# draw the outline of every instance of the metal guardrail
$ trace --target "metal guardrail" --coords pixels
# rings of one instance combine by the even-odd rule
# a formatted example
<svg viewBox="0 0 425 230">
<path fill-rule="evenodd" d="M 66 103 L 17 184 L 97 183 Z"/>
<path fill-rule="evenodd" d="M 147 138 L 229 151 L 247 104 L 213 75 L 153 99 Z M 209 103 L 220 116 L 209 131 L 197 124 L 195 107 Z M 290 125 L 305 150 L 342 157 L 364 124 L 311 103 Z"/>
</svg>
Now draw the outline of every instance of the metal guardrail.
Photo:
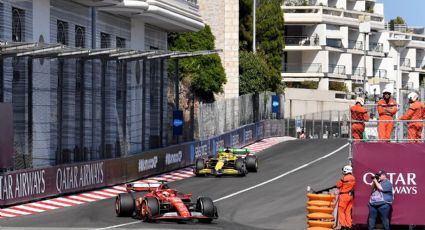
<svg viewBox="0 0 425 230">
<path fill-rule="evenodd" d="M 369 42 L 369 50 L 372 51 L 382 53 L 383 51 L 383 43 L 375 43 L 371 42 L 370 44 Z"/>
<path fill-rule="evenodd" d="M 348 48 L 351 49 L 359 50 L 363 50 L 363 43 L 362 41 L 350 40 L 349 39 L 349 43 Z"/>
<path fill-rule="evenodd" d="M 374 76 L 380 78 L 386 78 L 387 76 L 387 70 L 383 69 L 378 69 L 374 70 Z"/>
<path fill-rule="evenodd" d="M 364 76 L 365 72 L 365 68 L 363 67 L 356 67 L 358 68 L 353 68 L 352 73 L 353 76 Z"/>
<path fill-rule="evenodd" d="M 344 75 L 346 72 L 346 67 L 343 65 L 339 65 L 329 64 L 329 73 L 339 74 Z"/>
<path fill-rule="evenodd" d="M 409 58 L 401 58 L 400 61 L 400 66 L 405 67 L 411 67 L 411 62 Z"/>
<path fill-rule="evenodd" d="M 282 71 L 284 73 L 322 73 L 322 64 L 320 63 L 306 63 L 299 65 L 301 64 L 295 63 L 284 63 Z"/>
<path fill-rule="evenodd" d="M 408 128 L 409 130 L 409 124 L 416 123 L 422 123 L 423 126 L 425 120 L 379 120 L 373 119 L 366 122 L 364 121 L 350 120 L 350 140 L 357 141 L 353 138 L 353 134 L 355 134 L 355 129 L 351 129 L 351 124 L 364 124 L 365 126 L 363 133 L 356 133 L 362 137 L 361 141 L 368 142 L 392 142 L 396 143 L 415 142 L 424 142 L 424 131 L 422 127 L 421 132 L 421 138 L 414 139 L 410 138 Z M 384 123 L 393 123 L 393 128 L 390 137 L 385 139 L 380 137 L 379 132 L 379 125 Z"/>
<path fill-rule="evenodd" d="M 285 39 L 285 45 L 290 46 L 318 46 L 319 44 L 319 36 L 315 35 L 317 36 L 286 36 Z"/>
<path fill-rule="evenodd" d="M 343 48 L 342 42 L 341 39 L 335 39 L 329 38 L 327 39 L 326 40 L 326 45 L 331 47 L 338 48 Z"/>
</svg>

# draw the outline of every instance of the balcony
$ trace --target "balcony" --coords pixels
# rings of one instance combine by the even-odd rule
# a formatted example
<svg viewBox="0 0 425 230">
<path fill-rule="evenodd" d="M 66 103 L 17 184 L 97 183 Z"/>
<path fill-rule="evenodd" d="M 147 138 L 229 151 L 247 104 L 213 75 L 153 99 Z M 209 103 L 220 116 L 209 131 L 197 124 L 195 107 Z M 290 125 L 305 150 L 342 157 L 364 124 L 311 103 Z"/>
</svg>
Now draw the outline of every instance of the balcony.
<svg viewBox="0 0 425 230">
<path fill-rule="evenodd" d="M 89 6 L 97 6 L 99 11 L 109 12 L 108 13 L 130 17 L 142 17 L 146 23 L 156 26 L 170 32 L 194 32 L 198 31 L 204 27 L 203 21 L 199 12 L 199 7 L 197 4 L 197 0 L 166 0 L 168 1 L 160 0 L 139 1 L 133 0 L 72 0 L 75 2 Z"/>
<path fill-rule="evenodd" d="M 411 66 L 411 62 L 409 58 L 401 58 L 400 61 L 400 66 L 403 67 L 410 68 Z"/>
<path fill-rule="evenodd" d="M 383 53 L 383 43 L 375 43 L 371 42 L 370 44 L 369 42 L 369 51 L 381 53 Z"/>
<path fill-rule="evenodd" d="M 343 48 L 343 47 L 341 39 L 335 39 L 327 38 L 326 41 L 326 45 L 330 47 L 339 48 Z"/>
<path fill-rule="evenodd" d="M 375 69 L 374 72 L 374 77 L 379 78 L 387 78 L 387 70 L 383 69 Z"/>
<path fill-rule="evenodd" d="M 383 15 L 349 10 L 335 8 L 331 7 L 323 6 L 282 6 L 284 13 L 285 24 L 313 23 L 321 23 L 341 25 L 356 27 L 357 29 L 359 21 L 358 20 L 359 16 L 365 15 L 370 16 L 372 29 L 380 30 L 384 30 L 384 19 Z"/>
<path fill-rule="evenodd" d="M 416 66 L 416 68 L 419 68 L 425 70 L 425 61 L 417 61 Z"/>
<path fill-rule="evenodd" d="M 343 65 L 341 65 L 329 64 L 328 68 L 328 73 L 341 75 L 345 75 L 346 73 L 346 67 Z"/>
<path fill-rule="evenodd" d="M 315 36 L 286 36 L 285 39 L 285 45 L 288 46 L 319 46 L 319 38 L 316 34 Z"/>
<path fill-rule="evenodd" d="M 284 63 L 282 73 L 322 73 L 322 65 L 319 63 L 306 63 L 302 64 L 296 63 Z"/>
<path fill-rule="evenodd" d="M 365 74 L 365 68 L 363 67 L 356 67 L 358 68 L 353 68 L 352 71 L 352 76 L 364 76 Z"/>
<path fill-rule="evenodd" d="M 350 40 L 349 39 L 349 44 L 348 48 L 351 49 L 358 50 L 362 50 L 364 49 L 363 44 L 363 42 L 362 41 Z"/>
</svg>

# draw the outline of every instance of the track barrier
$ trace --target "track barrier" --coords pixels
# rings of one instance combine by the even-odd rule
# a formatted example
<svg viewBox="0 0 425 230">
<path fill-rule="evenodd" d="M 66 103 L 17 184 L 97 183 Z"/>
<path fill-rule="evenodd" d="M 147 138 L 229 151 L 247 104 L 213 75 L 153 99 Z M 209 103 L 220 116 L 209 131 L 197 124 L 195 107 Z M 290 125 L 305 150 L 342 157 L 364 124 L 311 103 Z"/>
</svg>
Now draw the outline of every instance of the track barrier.
<svg viewBox="0 0 425 230">
<path fill-rule="evenodd" d="M 307 230 L 332 230 L 335 223 L 335 219 L 333 213 L 335 205 L 336 195 L 332 194 L 320 194 L 308 193 L 307 196 L 308 199 L 307 204 L 307 212 L 308 210 L 307 218 L 307 222 L 308 226 Z"/>
</svg>

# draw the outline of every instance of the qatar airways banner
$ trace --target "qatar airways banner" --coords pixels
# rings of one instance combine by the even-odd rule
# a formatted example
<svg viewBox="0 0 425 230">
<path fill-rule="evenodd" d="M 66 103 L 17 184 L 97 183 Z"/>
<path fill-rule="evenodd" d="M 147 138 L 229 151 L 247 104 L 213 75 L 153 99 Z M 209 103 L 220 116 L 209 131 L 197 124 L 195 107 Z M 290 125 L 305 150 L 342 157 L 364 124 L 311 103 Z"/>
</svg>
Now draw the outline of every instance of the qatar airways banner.
<svg viewBox="0 0 425 230">
<path fill-rule="evenodd" d="M 387 178 L 392 182 L 394 195 L 393 210 L 391 216 L 391 223 L 403 225 L 425 225 L 425 220 L 424 216 L 425 210 L 425 169 L 424 165 L 425 159 L 425 144 L 391 143 L 355 143 L 353 146 L 353 171 L 356 178 L 356 183 L 353 213 L 353 222 L 356 224 L 366 224 L 368 215 L 368 202 L 371 192 L 371 176 L 381 170 L 387 171 Z"/>
</svg>

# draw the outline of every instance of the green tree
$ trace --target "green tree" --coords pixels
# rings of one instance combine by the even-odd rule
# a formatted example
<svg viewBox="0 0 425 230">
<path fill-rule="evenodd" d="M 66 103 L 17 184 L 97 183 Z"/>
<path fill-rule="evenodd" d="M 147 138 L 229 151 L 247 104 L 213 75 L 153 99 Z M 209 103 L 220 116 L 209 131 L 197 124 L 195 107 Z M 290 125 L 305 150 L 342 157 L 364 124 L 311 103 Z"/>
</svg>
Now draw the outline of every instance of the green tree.
<svg viewBox="0 0 425 230">
<path fill-rule="evenodd" d="M 284 46 L 284 23 L 283 12 L 281 8 L 283 4 L 283 0 L 261 0 L 257 12 L 257 32 L 258 50 L 264 53 L 266 60 L 270 67 L 276 72 L 280 73 L 282 69 L 282 54 Z"/>
<path fill-rule="evenodd" d="M 241 52 L 240 57 L 240 94 L 255 92 L 260 92 L 266 90 L 274 91 L 279 93 L 283 93 L 283 85 L 281 79 L 281 72 L 282 52 L 284 45 L 283 31 L 284 27 L 283 12 L 281 8 L 283 0 L 257 0 L 256 21 L 256 26 L 257 54 L 245 52 Z M 253 21 L 252 12 L 253 0 L 239 0 L 240 18 L 240 31 L 239 35 L 240 41 L 240 51 L 252 51 L 252 39 Z M 258 75 L 254 74 L 256 72 L 262 73 L 259 76 L 267 76 L 266 80 L 261 80 Z M 251 63 L 254 67 L 242 66 L 242 62 Z M 262 68 L 267 65 L 267 71 Z M 243 75 L 241 73 L 245 71 Z M 256 83 L 261 82 L 261 84 Z"/>
<path fill-rule="evenodd" d="M 239 42 L 240 50 L 248 51 L 252 50 L 253 34 L 253 29 L 252 22 L 253 24 L 252 8 L 253 0 L 240 0 L 239 3 Z"/>
<path fill-rule="evenodd" d="M 246 51 L 240 51 L 240 58 L 239 69 L 240 77 L 239 81 L 240 87 L 240 95 L 251 93 L 255 93 L 267 91 L 273 91 L 279 93 L 283 93 L 283 87 L 280 76 L 278 78 L 276 72 L 270 69 L 262 53 L 254 53 Z"/>
<path fill-rule="evenodd" d="M 180 80 L 184 82 L 188 82 L 190 88 L 194 95 L 202 101 L 214 101 L 214 93 L 223 93 L 223 86 L 226 82 L 226 78 L 223 66 L 222 66 L 220 57 L 216 54 L 190 58 L 180 59 L 179 64 Z M 168 37 L 168 42 L 170 50 L 175 51 L 189 51 L 210 50 L 214 50 L 214 37 L 209 26 L 207 24 L 205 28 L 197 32 L 175 33 L 170 33 Z M 169 77 L 174 76 L 174 61 L 170 61 L 168 67 Z"/>
<path fill-rule="evenodd" d="M 394 24 L 402 25 L 406 24 L 405 20 L 400 16 L 398 16 L 394 19 L 392 20 L 394 20 Z"/>
</svg>

